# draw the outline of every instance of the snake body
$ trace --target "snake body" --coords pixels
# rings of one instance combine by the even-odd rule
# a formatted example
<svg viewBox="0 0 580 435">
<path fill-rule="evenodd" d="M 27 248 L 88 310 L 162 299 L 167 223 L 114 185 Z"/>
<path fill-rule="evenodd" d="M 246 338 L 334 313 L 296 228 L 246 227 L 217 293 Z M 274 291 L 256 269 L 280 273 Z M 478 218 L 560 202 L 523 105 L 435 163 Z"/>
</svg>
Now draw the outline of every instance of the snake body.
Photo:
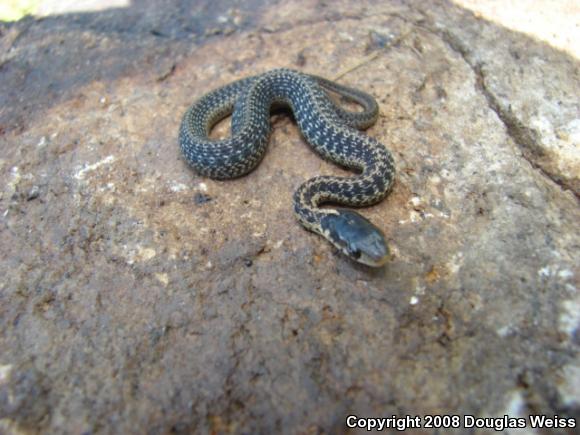
<svg viewBox="0 0 580 435">
<path fill-rule="evenodd" d="M 216 89 L 197 100 L 185 113 L 180 127 L 179 141 L 182 152 L 189 164 L 202 175 L 217 179 L 236 178 L 249 172 L 261 161 L 266 149 L 270 132 L 270 110 L 273 105 L 289 106 L 303 135 L 316 152 L 324 158 L 359 173 L 352 177 L 318 176 L 303 183 L 294 194 L 294 211 L 299 221 L 305 228 L 321 235 L 353 260 L 372 266 L 381 266 L 388 260 L 389 252 L 382 231 L 356 212 L 346 209 L 319 208 L 322 203 L 330 202 L 353 206 L 367 206 L 381 201 L 388 192 L 394 180 L 395 168 L 391 154 L 380 142 L 358 131 L 373 125 L 378 117 L 378 106 L 373 97 L 361 91 L 344 86 L 317 76 L 310 75 L 287 69 L 276 69 L 263 74 L 245 78 Z M 214 124 L 232 114 L 232 135 L 224 139 L 215 140 L 208 138 Z M 362 112 L 344 110 L 329 97 L 328 90 L 364 107 Z"/>
</svg>

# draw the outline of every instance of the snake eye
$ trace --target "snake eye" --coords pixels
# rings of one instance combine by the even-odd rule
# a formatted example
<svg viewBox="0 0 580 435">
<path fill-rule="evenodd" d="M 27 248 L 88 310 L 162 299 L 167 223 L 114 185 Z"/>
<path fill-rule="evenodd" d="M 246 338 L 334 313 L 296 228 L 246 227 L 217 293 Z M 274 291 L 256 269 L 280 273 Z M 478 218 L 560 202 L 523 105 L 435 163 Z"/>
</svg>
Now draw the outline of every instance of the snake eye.
<svg viewBox="0 0 580 435">
<path fill-rule="evenodd" d="M 359 249 L 353 248 L 349 248 L 348 251 L 350 256 L 354 258 L 355 259 L 359 259 L 361 256 L 361 252 Z"/>
</svg>

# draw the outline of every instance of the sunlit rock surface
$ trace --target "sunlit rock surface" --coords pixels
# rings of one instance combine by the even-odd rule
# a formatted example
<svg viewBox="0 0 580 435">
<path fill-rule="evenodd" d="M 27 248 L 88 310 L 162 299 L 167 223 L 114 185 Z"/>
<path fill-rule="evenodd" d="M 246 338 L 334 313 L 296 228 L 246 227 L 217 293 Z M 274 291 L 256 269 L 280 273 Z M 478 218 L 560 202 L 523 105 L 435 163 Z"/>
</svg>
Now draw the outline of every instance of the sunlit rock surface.
<svg viewBox="0 0 580 435">
<path fill-rule="evenodd" d="M 347 416 L 470 414 L 478 416 L 579 415 L 578 324 L 580 320 L 578 222 L 580 109 L 578 60 L 528 36 L 500 27 L 446 2 L 286 2 L 271 6 L 266 2 L 165 2 L 162 8 L 152 1 L 100 12 L 72 14 L 0 25 L 0 432 L 19 433 L 343 433 Z M 380 120 L 367 132 L 388 146 L 396 158 L 398 173 L 392 194 L 379 205 L 360 211 L 385 231 L 394 258 L 383 269 L 373 270 L 349 262 L 321 238 L 304 230 L 295 220 L 291 206 L 292 193 L 303 181 L 318 174 L 348 174 L 317 157 L 306 145 L 291 117 L 275 114 L 269 150 L 262 164 L 246 177 L 221 183 L 195 175 L 180 156 L 176 138 L 181 116 L 191 102 L 214 87 L 277 67 L 288 67 L 328 77 L 372 93 L 381 104 Z M 216 134 L 228 134 L 226 124 Z"/>
</svg>

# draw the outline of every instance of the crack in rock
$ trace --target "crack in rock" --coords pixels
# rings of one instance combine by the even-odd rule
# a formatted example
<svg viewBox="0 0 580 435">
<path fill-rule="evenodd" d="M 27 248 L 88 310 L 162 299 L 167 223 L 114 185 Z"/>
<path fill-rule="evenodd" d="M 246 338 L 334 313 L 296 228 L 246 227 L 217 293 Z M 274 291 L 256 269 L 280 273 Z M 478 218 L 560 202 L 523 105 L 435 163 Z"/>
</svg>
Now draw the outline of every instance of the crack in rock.
<svg viewBox="0 0 580 435">
<path fill-rule="evenodd" d="M 520 150 L 524 159 L 529 162 L 531 166 L 562 189 L 571 191 L 580 200 L 580 192 L 575 190 L 571 180 L 568 180 L 549 167 L 550 156 L 541 145 L 538 132 L 524 124 L 513 112 L 511 106 L 504 107 L 486 84 L 486 76 L 484 70 L 484 62 L 473 62 L 471 51 L 453 34 L 447 30 L 439 30 L 426 25 L 425 19 L 415 25 L 439 37 L 451 50 L 459 54 L 475 75 L 477 89 L 485 98 L 489 108 L 495 113 L 504 126 L 508 135 Z"/>
</svg>

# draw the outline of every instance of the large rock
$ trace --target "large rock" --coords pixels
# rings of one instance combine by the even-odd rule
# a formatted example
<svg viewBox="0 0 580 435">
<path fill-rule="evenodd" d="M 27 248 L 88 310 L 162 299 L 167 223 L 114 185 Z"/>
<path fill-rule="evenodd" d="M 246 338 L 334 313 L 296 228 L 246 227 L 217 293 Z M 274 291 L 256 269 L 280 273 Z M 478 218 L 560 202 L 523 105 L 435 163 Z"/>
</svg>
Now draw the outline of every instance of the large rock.
<svg viewBox="0 0 580 435">
<path fill-rule="evenodd" d="M 0 427 L 6 432 L 81 433 L 342 433 L 347 415 L 372 416 L 447 414 L 524 417 L 534 413 L 578 418 L 580 411 L 579 319 L 579 103 L 578 60 L 530 37 L 496 26 L 446 2 L 295 2 L 271 6 L 250 0 L 230 10 L 227 2 L 168 2 L 161 11 L 153 1 L 123 9 L 16 22 L 0 27 L 0 216 Z M 382 106 L 379 122 L 367 132 L 391 148 L 397 162 L 398 179 L 388 199 L 361 212 L 386 231 L 394 257 L 384 269 L 374 270 L 349 262 L 321 238 L 304 230 L 293 217 L 291 195 L 303 181 L 317 174 L 347 174 L 318 158 L 304 142 L 291 118 L 276 115 L 269 151 L 261 165 L 247 177 L 220 183 L 197 176 L 180 157 L 176 136 L 182 113 L 197 96 L 238 78 L 283 66 L 319 74 L 372 93 Z"/>
</svg>

